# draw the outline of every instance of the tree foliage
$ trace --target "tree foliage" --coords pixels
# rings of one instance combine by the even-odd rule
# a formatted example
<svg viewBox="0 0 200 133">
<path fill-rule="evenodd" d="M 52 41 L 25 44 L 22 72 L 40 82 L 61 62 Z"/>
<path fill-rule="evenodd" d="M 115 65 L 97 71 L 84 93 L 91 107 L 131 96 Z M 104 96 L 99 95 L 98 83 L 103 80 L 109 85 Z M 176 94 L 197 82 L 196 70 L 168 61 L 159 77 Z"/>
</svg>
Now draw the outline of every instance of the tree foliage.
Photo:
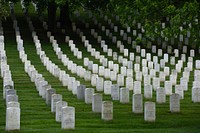
<svg viewBox="0 0 200 133">
<path fill-rule="evenodd" d="M 8 15 L 8 9 L 7 11 L 8 8 L 6 3 L 4 2 L 6 1 L 0 0 L 0 21 L 2 19 L 6 19 L 6 18 Z"/>
<path fill-rule="evenodd" d="M 46 10 L 50 10 L 55 14 L 57 8 L 60 8 L 60 16 L 59 20 L 65 25 L 65 23 L 69 23 L 70 19 L 70 14 L 74 11 L 83 8 L 87 10 L 99 11 L 103 12 L 107 11 L 115 15 L 119 15 L 122 25 L 129 26 L 135 28 L 137 27 L 137 23 L 140 22 L 145 32 L 144 34 L 147 39 L 154 40 L 158 38 L 168 40 L 172 38 L 178 38 L 180 35 L 187 36 L 189 35 L 191 39 L 195 43 L 199 43 L 200 41 L 199 25 L 200 3 L 198 0 L 154 0 L 94 0 L 21 0 L 24 6 L 28 8 L 29 4 L 32 2 L 36 4 L 37 10 L 40 14 L 41 13 Z M 0 18 L 4 18 L 8 15 L 7 4 L 8 0 L 0 0 Z M 54 12 L 50 8 L 50 6 L 53 2 L 55 5 Z M 20 0 L 10 0 L 13 2 L 16 2 Z M 53 17 L 49 22 L 53 19 L 57 17 Z M 61 20 L 63 18 L 66 20 Z M 51 17 L 51 14 L 48 15 Z M 187 33 L 190 32 L 190 34 Z"/>
<path fill-rule="evenodd" d="M 191 31 L 191 37 L 195 41 L 197 41 L 199 37 L 199 30 L 198 32 L 199 27 L 198 23 L 200 10 L 200 2 L 196 0 L 180 0 L 182 1 L 176 0 L 123 0 L 125 1 L 117 0 L 111 0 L 110 5 L 109 5 L 112 12 L 119 15 L 121 19 L 121 23 L 125 25 L 128 25 L 132 27 L 136 27 L 136 22 L 140 22 L 143 26 L 146 32 L 146 37 L 150 39 L 154 38 L 154 39 L 159 37 L 164 38 L 175 38 L 179 36 L 180 34 L 186 36 L 187 31 Z M 162 23 L 166 24 L 162 26 Z"/>
</svg>

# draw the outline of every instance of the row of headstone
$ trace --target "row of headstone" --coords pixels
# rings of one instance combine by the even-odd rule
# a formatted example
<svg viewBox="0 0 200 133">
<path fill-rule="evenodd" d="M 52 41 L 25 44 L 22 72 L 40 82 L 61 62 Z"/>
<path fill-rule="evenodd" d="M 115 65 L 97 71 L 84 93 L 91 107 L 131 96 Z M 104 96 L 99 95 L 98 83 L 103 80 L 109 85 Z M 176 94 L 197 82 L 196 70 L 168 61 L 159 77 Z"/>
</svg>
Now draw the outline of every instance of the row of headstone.
<svg viewBox="0 0 200 133">
<path fill-rule="evenodd" d="M 200 79 L 200 70 L 198 70 L 198 68 L 197 66 L 195 70 L 194 73 L 194 80 L 192 86 L 192 102 L 196 103 L 200 102 L 200 87 L 199 89 L 200 81 L 199 83 Z M 196 61 L 196 67 L 197 65 L 197 63 L 200 61 Z"/>
<path fill-rule="evenodd" d="M 168 62 L 168 55 L 166 54 L 164 54 L 164 62 Z M 167 69 L 164 69 L 164 70 L 167 76 L 168 74 L 169 76 L 169 68 L 168 67 L 164 67 Z M 174 50 L 175 56 L 176 57 L 178 57 L 178 53 L 179 53 L 178 49 L 176 49 Z M 175 84 L 174 84 L 174 80 L 175 81 L 177 81 L 172 79 L 174 79 L 173 76 L 172 74 L 172 76 L 170 75 L 171 78 L 170 78 L 173 83 L 172 84 L 174 85 L 177 83 L 175 82 Z M 179 91 L 181 95 L 183 95 L 182 92 L 182 90 L 180 89 L 176 89 L 177 94 Z M 178 63 L 176 67 L 177 71 L 180 70 L 181 66 L 180 68 Z M 148 56 L 150 54 L 147 54 L 147 59 L 147 60 L 151 60 L 151 56 Z M 194 50 L 192 50 L 190 52 L 192 57 L 193 55 L 194 57 Z M 177 84 L 176 88 L 180 88 L 179 84 L 178 86 Z M 83 40 L 84 42 L 85 39 L 85 35 Z M 93 29 L 92 32 L 93 33 L 95 33 Z M 155 46 L 154 47 L 155 49 Z"/>
<path fill-rule="evenodd" d="M 100 59 L 100 64 L 101 62 L 103 66 L 106 67 L 108 66 L 111 70 L 113 66 L 113 64 L 112 66 L 113 62 L 114 61 L 108 61 L 108 59 L 103 56 L 101 56 L 99 51 L 97 51 L 93 48 L 91 47 L 91 43 L 90 45 L 88 39 L 87 41 L 85 36 L 82 36 L 82 40 L 85 44 L 85 48 L 86 47 L 88 52 L 91 52 L 91 56 L 93 56 L 97 59 L 101 58 Z M 104 47 L 103 51 L 110 51 L 111 53 L 109 54 L 108 52 L 108 56 L 111 56 L 112 54 L 112 50 L 111 49 L 107 49 L 105 45 L 105 49 Z M 132 68 L 132 62 L 129 62 L 125 61 L 128 62 L 123 64 L 128 64 L 128 68 Z M 95 30 L 93 29 L 91 29 L 91 33 L 94 34 L 95 34 Z M 113 58 L 116 54 L 116 52 L 113 52 Z M 89 63 L 84 63 L 85 66 L 88 66 Z M 101 40 L 100 38 L 99 42 L 103 42 L 105 41 L 101 41 Z M 94 72 L 97 72 L 97 69 L 95 69 L 96 71 Z M 88 67 L 91 68 L 93 67 Z M 80 30 L 79 28 L 78 30 Z M 95 63 L 94 65 L 96 65 Z"/>
<path fill-rule="evenodd" d="M 171 106 L 169 107 L 171 108 Z M 165 92 L 165 91 L 164 90 L 164 92 Z M 173 106 L 173 105 L 172 104 L 172 106 Z M 172 109 L 170 109 L 170 110 L 171 110 Z"/>
<path fill-rule="evenodd" d="M 180 88 L 178 85 L 176 88 Z M 164 59 L 167 60 L 167 59 L 168 58 Z M 172 77 L 172 79 L 173 79 L 173 78 Z M 170 94 L 171 94 L 171 93 L 170 92 Z"/>
<path fill-rule="evenodd" d="M 163 70 L 165 71 L 166 75 L 169 75 L 169 68 L 168 67 L 165 67 L 166 69 Z M 150 93 L 151 91 L 145 91 L 145 92 L 148 92 L 148 95 L 147 94 L 145 95 L 146 97 L 151 97 L 151 93 Z M 165 56 L 165 55 L 168 55 L 166 54 L 164 55 L 165 62 L 168 62 L 168 56 Z M 147 54 L 147 61 L 149 57 L 151 58 L 150 56 L 148 57 L 148 55 L 150 55 L 150 54 Z M 145 87 L 148 88 L 148 89 L 152 87 Z M 177 88 L 181 88 L 177 86 Z M 150 58 L 149 60 L 151 60 Z M 158 85 L 157 87 L 159 87 Z M 175 89 L 178 90 L 178 89 Z M 180 91 L 181 92 L 181 90 Z M 148 95 L 150 95 L 148 96 Z M 94 32 L 94 31 L 93 31 Z M 85 39 L 85 38 L 84 39 Z M 166 71 L 165 70 L 166 70 Z M 173 78 L 172 79 L 173 79 Z M 173 80 L 172 80 L 173 81 Z M 159 84 L 159 83 L 158 83 Z M 131 84 L 130 85 L 131 85 Z M 156 88 L 156 87 L 155 87 Z M 146 89 L 145 89 L 146 90 Z M 168 89 L 167 89 L 168 90 Z M 178 91 L 177 91 L 178 92 Z M 171 94 L 171 93 L 170 94 Z"/>
<path fill-rule="evenodd" d="M 164 55 L 164 59 L 165 61 L 163 63 L 168 62 L 168 55 L 166 54 Z M 169 68 L 168 67 L 164 67 L 168 69 L 164 69 L 165 72 L 166 74 L 166 75 L 169 75 Z M 151 61 L 151 56 L 148 56 L 148 55 L 150 55 L 149 53 L 147 53 L 147 60 L 150 60 Z M 94 34 L 95 32 L 94 29 L 91 30 L 91 33 Z M 177 65 L 177 69 L 180 70 L 180 67 L 178 67 L 178 65 Z M 155 72 L 152 71 L 153 72 L 152 74 L 155 75 Z M 163 75 L 160 75 L 160 77 L 163 77 Z M 161 81 L 165 81 L 165 77 L 164 80 L 161 80 Z M 166 66 L 161 64 L 161 66 Z M 171 79 L 173 79 L 173 76 L 171 76 L 172 77 Z M 177 51 L 177 50 L 174 50 Z M 177 81 L 175 80 L 175 81 Z M 85 38 L 84 39 L 85 39 Z M 107 49 L 107 48 L 106 48 Z M 143 50 L 144 51 L 144 50 Z M 166 56 L 165 55 L 166 55 Z M 149 58 L 150 57 L 150 58 Z M 156 59 L 156 58 L 155 58 Z M 156 62 L 156 61 L 155 61 Z M 165 70 L 166 70 L 166 71 Z"/>
<path fill-rule="evenodd" d="M 94 89 L 92 88 L 85 88 L 85 86 L 83 85 L 79 85 L 81 86 L 77 86 L 77 98 L 80 99 L 85 100 L 85 103 L 89 104 L 92 103 L 93 107 L 92 107 L 94 112 L 102 112 L 104 111 L 101 111 L 101 106 L 104 106 L 100 104 L 103 102 L 101 102 L 102 100 L 101 95 L 94 95 Z M 107 113 L 106 108 L 104 112 L 105 112 L 106 113 L 102 113 L 102 119 L 108 120 L 107 119 L 108 111 Z"/>
<path fill-rule="evenodd" d="M 169 70 L 168 69 L 165 69 L 168 70 L 168 71 L 166 72 L 167 73 L 169 74 Z M 113 78 L 116 79 L 116 78 Z M 115 77 L 117 77 L 115 76 Z M 136 76 L 136 77 L 138 77 Z M 115 75 L 116 75 L 116 74 Z M 92 80 L 93 81 L 93 80 Z M 93 84 L 93 83 L 92 84 Z"/>
<path fill-rule="evenodd" d="M 128 72 L 127 71 L 127 73 L 128 73 Z"/>
<path fill-rule="evenodd" d="M 27 58 L 27 56 L 25 53 L 24 49 L 19 48 L 18 50 L 19 50 L 20 57 L 22 61 L 24 64 L 25 72 L 27 72 L 31 79 L 31 81 L 35 83 L 36 88 L 39 92 L 39 94 L 46 102 L 46 104 L 51 106 L 51 112 L 55 112 L 55 117 L 56 121 L 61 122 L 61 128 L 64 129 L 74 129 L 75 127 L 75 111 L 74 107 L 69 107 L 67 106 L 67 102 L 63 101 L 62 100 L 62 95 L 58 94 L 56 94 L 56 90 L 50 87 L 52 86 L 48 84 L 48 82 L 43 78 L 42 74 L 39 74 L 29 60 L 23 58 L 25 54 Z M 33 31 L 32 33 L 34 42 L 41 46 L 35 32 Z M 44 52 L 42 52 L 41 47 L 36 47 L 40 49 L 38 50 L 37 50 L 41 58 L 43 58 L 43 54 L 40 54 Z M 20 43 L 18 43 L 18 47 L 23 47 L 23 43 L 21 46 Z M 56 76 L 58 76 L 58 72 L 54 72 Z M 30 19 L 26 19 L 29 21 L 30 21 Z M 16 41 L 18 42 L 20 42 L 21 41 Z"/>
<path fill-rule="evenodd" d="M 77 98 L 81 100 L 85 100 L 85 103 L 88 104 L 92 103 L 92 110 L 95 112 L 102 112 L 102 119 L 105 120 L 112 120 L 113 109 L 112 105 L 110 108 L 110 103 L 104 102 L 102 104 L 102 96 L 97 94 L 94 94 L 94 89 L 92 88 L 85 88 L 85 86 L 83 85 L 79 85 L 78 87 L 77 85 L 77 90 L 75 91 L 77 91 L 76 95 L 77 93 Z M 55 94 L 53 95 L 51 95 L 57 97 L 57 95 Z"/>
<path fill-rule="evenodd" d="M 164 54 L 164 60 L 162 61 L 160 66 L 162 68 L 165 66 L 165 62 L 168 62 L 168 54 Z M 177 71 L 180 72 L 181 69 L 181 67 L 179 67 L 179 65 L 176 66 Z M 151 56 L 148 56 L 148 55 L 150 55 L 149 53 L 147 53 L 147 60 L 151 60 Z M 178 50 L 177 49 L 175 49 L 175 52 L 177 56 Z M 174 60 L 174 61 L 173 61 L 174 63 L 171 63 L 171 64 L 174 64 L 175 63 L 175 59 L 173 57 L 172 60 Z M 155 62 L 159 62 L 157 61 L 158 60 L 158 58 L 155 58 Z M 194 53 L 194 50 L 191 50 L 191 53 Z M 94 33 L 94 29 L 92 29 L 93 31 L 92 33 Z M 145 52 L 145 50 L 143 48 L 142 51 L 144 51 Z M 154 75 L 155 72 L 152 71 L 153 73 L 152 73 Z M 162 50 L 160 49 L 161 53 L 162 53 Z M 185 57 L 184 55 L 183 57 Z M 167 75 L 169 75 L 168 73 Z M 159 71 L 159 70 L 156 70 Z M 107 45 L 106 46 L 107 47 Z M 193 56 L 193 54 L 192 55 Z M 107 48 L 106 49 L 107 49 Z M 143 55 L 143 54 L 142 54 Z M 155 56 L 156 57 L 156 56 Z M 150 57 L 150 58 L 149 57 Z M 157 60 L 156 59 L 157 59 Z M 171 62 L 172 62 L 172 61 Z M 163 63 L 164 63 L 164 64 Z"/>
<path fill-rule="evenodd" d="M 104 88 L 107 88 L 107 89 L 104 90 L 105 94 L 110 94 L 111 93 L 111 89 L 108 89 L 110 88 L 112 83 L 111 82 L 111 81 L 105 81 L 104 85 Z M 97 82 L 98 78 L 97 80 L 98 76 L 93 75 L 89 74 L 92 76 L 88 76 L 92 78 L 87 80 L 91 80 L 93 86 L 99 86 L 95 84 L 97 83 L 101 83 L 102 82 Z M 68 39 L 70 38 L 68 37 L 66 37 L 66 42 L 72 43 L 68 45 L 71 45 L 73 44 L 73 41 Z M 95 66 L 97 65 L 98 68 L 98 65 L 96 64 L 93 64 L 92 69 L 93 67 L 92 71 L 93 69 L 93 73 L 96 73 L 97 70 L 95 70 Z M 57 44 L 56 47 L 57 50 L 59 48 Z M 84 63 L 86 59 L 87 59 L 89 58 L 84 58 Z M 111 85 L 107 85 L 107 82 L 110 84 Z M 61 56 L 65 58 L 67 56 Z M 91 63 L 88 61 L 89 62 L 88 65 Z M 103 88 L 103 86 L 101 87 L 99 88 Z M 75 46 L 76 45 L 72 46 L 75 47 Z M 93 79 L 94 76 L 94 81 Z M 69 64 L 68 62 L 67 64 Z M 80 68 L 82 68 L 81 66 Z M 54 48 L 55 50 L 55 47 Z M 116 79 L 116 76 L 115 77 Z M 78 94 L 77 95 L 78 97 Z"/>
<path fill-rule="evenodd" d="M 1 76 L 3 79 L 3 98 L 5 99 L 6 111 L 6 119 L 5 130 L 8 131 L 16 130 L 20 130 L 20 104 L 18 101 L 18 96 L 15 89 L 14 88 L 14 83 L 12 79 L 12 75 L 8 64 L 7 63 L 7 59 L 6 52 L 4 48 L 4 43 L 3 28 L 1 27 L 2 25 L 0 24 L 0 34 L 1 32 L 0 39 L 0 60 L 1 72 Z M 17 27 L 17 21 L 14 21 L 14 27 L 12 28 L 16 29 Z M 14 16 L 14 14 L 11 15 Z"/>
</svg>

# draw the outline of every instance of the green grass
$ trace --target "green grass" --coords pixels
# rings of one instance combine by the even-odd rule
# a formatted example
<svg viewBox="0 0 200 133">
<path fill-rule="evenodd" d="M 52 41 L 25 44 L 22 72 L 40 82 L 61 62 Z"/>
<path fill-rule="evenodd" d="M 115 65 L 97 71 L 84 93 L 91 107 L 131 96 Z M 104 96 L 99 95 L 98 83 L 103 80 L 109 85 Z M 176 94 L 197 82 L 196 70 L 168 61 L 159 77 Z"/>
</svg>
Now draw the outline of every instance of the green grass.
<svg viewBox="0 0 200 133">
<path fill-rule="evenodd" d="M 16 132 L 39 132 L 43 133 L 56 132 L 92 132 L 103 132 L 101 133 L 110 132 L 165 132 L 198 133 L 200 130 L 200 103 L 192 103 L 191 98 L 191 90 L 193 77 L 193 73 L 191 73 L 189 85 L 189 90 L 185 94 L 185 99 L 181 101 L 181 112 L 174 114 L 170 113 L 169 108 L 169 97 L 167 97 L 167 102 L 164 104 L 156 104 L 156 122 L 152 123 L 145 122 L 143 114 L 132 114 L 132 108 L 131 99 L 132 91 L 130 94 L 130 103 L 126 104 L 122 104 L 117 101 L 113 101 L 114 111 L 114 119 L 108 122 L 101 120 L 101 115 L 98 113 L 93 113 L 91 105 L 86 105 L 83 100 L 78 100 L 67 88 L 62 86 L 61 82 L 50 74 L 42 64 L 39 57 L 36 53 L 35 47 L 25 19 L 19 8 L 18 10 L 19 14 L 17 16 L 18 24 L 20 28 L 21 35 L 24 42 L 25 51 L 28 56 L 28 58 L 38 71 L 38 72 L 42 74 L 47 82 L 55 88 L 57 93 L 63 95 L 63 100 L 68 102 L 68 106 L 74 106 L 76 111 L 76 129 L 67 131 L 61 129 L 61 124 L 55 121 L 55 114 L 51 113 L 50 106 L 46 105 L 44 100 L 40 97 L 35 87 L 34 83 L 31 82 L 29 76 L 25 73 L 23 64 L 19 58 L 19 54 L 17 50 L 17 45 L 15 39 L 15 33 L 13 29 L 11 20 L 9 19 L 3 23 L 5 39 L 5 47 L 7 56 L 7 60 L 11 70 L 12 76 L 19 99 L 21 110 L 21 127 L 20 131 L 13 131 Z M 42 45 L 42 48 L 48 57 L 63 70 L 64 70 L 72 76 L 77 76 L 69 71 L 56 56 L 51 45 L 48 41 L 46 34 L 43 30 L 38 18 L 35 15 L 31 14 L 31 18 L 35 27 Z M 84 65 L 82 60 L 77 60 L 72 54 L 68 46 L 64 42 L 64 35 L 58 34 L 56 38 L 63 52 L 68 55 L 70 59 L 80 65 Z M 2 84 L 0 91 L 0 132 L 5 132 L 5 115 L 6 111 L 5 102 L 2 96 Z M 77 47 L 83 51 L 83 55 L 88 57 L 95 62 L 99 62 L 89 55 L 81 42 L 80 38 L 69 29 L 66 34 L 75 41 Z M 81 28 L 90 40 L 91 44 L 103 54 L 102 51 L 95 40 L 91 36 L 89 30 Z M 86 84 L 87 87 L 91 87 L 91 84 L 78 77 L 76 77 L 82 84 Z M 111 100 L 110 96 L 103 95 L 103 100 Z M 108 45 L 116 51 L 117 51 L 116 47 L 113 45 Z M 154 93 L 154 98 L 150 100 L 151 101 L 155 101 L 155 91 Z M 110 42 L 107 37 L 105 37 L 106 41 Z M 0 83 L 3 84 L 2 78 L 0 79 Z M 144 101 L 149 101 L 149 99 L 144 99 Z M 102 23 L 106 23 L 102 19 Z M 98 29 L 99 32 L 102 32 Z"/>
</svg>

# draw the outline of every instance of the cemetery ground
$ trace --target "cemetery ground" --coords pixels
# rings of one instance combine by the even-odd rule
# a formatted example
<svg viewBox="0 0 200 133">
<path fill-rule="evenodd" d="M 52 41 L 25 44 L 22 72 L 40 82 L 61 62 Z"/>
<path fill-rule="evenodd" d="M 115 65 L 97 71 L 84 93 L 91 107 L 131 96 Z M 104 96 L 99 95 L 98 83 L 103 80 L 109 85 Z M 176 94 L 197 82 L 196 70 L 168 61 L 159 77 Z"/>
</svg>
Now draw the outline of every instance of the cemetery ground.
<svg viewBox="0 0 200 133">
<path fill-rule="evenodd" d="M 15 32 L 12 26 L 13 26 L 11 18 L 9 18 L 3 22 L 5 41 L 5 47 L 7 58 L 7 62 L 10 66 L 11 71 L 14 84 L 14 88 L 17 92 L 19 100 L 21 112 L 20 124 L 20 131 L 12 131 L 16 132 L 82 132 L 137 132 L 183 132 L 187 133 L 189 132 L 194 133 L 200 131 L 200 103 L 193 103 L 191 98 L 192 90 L 192 83 L 195 72 L 191 72 L 188 89 L 184 94 L 184 99 L 180 100 L 180 113 L 170 113 L 169 96 L 165 97 L 167 98 L 166 103 L 162 104 L 156 104 L 156 118 L 155 122 L 144 122 L 144 113 L 140 114 L 134 114 L 132 111 L 132 91 L 130 91 L 130 99 L 129 103 L 123 104 L 118 101 L 113 101 L 113 120 L 109 121 L 105 121 L 101 119 L 101 114 L 92 112 L 92 104 L 87 104 L 82 100 L 78 100 L 76 96 L 71 93 L 67 88 L 62 86 L 62 84 L 59 80 L 46 70 L 46 68 L 41 62 L 40 58 L 37 53 L 26 19 L 19 7 L 18 7 L 16 18 L 18 21 L 18 25 L 20 29 L 20 33 L 23 40 L 24 48 L 28 57 L 28 58 L 38 71 L 38 72 L 42 74 L 46 81 L 55 89 L 57 94 L 61 94 L 64 101 L 68 102 L 68 105 L 75 107 L 75 130 L 65 130 L 61 129 L 61 123 L 55 121 L 55 113 L 51 113 L 51 107 L 46 105 L 45 101 L 39 95 L 34 84 L 24 70 L 24 66 L 19 57 L 19 53 L 17 50 L 17 45 L 15 37 Z M 47 37 L 45 29 L 43 30 L 42 24 L 36 14 L 32 13 L 30 16 L 38 36 L 41 42 L 42 48 L 50 59 L 63 70 L 71 76 L 75 76 L 82 84 L 86 85 L 86 88 L 93 88 L 89 82 L 79 77 L 75 74 L 72 74 L 62 63 L 57 57 Z M 90 57 L 95 62 L 99 64 L 96 59 L 89 54 L 80 39 L 78 35 L 71 30 L 67 30 L 65 35 L 58 31 L 55 36 L 63 52 L 69 56 L 69 58 L 78 64 L 83 65 L 83 61 L 76 58 L 71 51 L 67 43 L 65 43 L 65 37 L 66 35 L 70 36 L 70 39 L 73 39 L 77 47 L 82 51 L 84 56 Z M 3 98 L 3 80 L 1 77 L 0 81 L 1 85 L 0 94 L 0 132 L 5 132 L 6 108 L 5 102 Z M 90 42 L 97 50 L 106 55 L 94 39 L 90 34 L 90 30 L 83 28 L 80 21 L 77 25 L 83 30 Z M 143 103 L 146 101 L 151 101 L 156 102 L 156 94 L 154 90 L 152 99 L 144 99 Z M 110 95 L 106 95 L 102 93 L 103 95 L 103 101 L 110 101 L 112 100 Z M 118 51 L 115 45 L 109 45 L 114 51 Z M 103 32 L 97 28 L 96 31 L 100 32 L 103 36 Z M 104 35 L 108 42 L 112 42 L 108 38 Z M 199 60 L 199 55 L 196 56 Z M 103 24 L 103 20 L 100 20 Z M 177 76 L 180 78 L 180 74 Z M 174 85 L 173 90 L 174 92 Z"/>
</svg>

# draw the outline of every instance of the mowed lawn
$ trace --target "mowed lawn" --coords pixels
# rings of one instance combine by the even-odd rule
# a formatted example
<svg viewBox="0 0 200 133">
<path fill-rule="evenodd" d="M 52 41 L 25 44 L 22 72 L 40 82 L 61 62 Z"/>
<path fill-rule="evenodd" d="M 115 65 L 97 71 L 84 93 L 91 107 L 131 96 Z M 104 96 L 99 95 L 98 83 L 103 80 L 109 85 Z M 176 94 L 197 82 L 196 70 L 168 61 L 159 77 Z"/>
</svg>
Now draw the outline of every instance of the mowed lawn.
<svg viewBox="0 0 200 133">
<path fill-rule="evenodd" d="M 20 131 L 13 131 L 16 132 L 37 132 L 41 133 L 48 132 L 89 132 L 130 132 L 175 132 L 196 133 L 200 132 L 200 103 L 192 103 L 191 96 L 191 92 L 194 72 L 191 72 L 189 86 L 189 90 L 185 93 L 184 98 L 181 102 L 181 113 L 170 113 L 169 108 L 169 96 L 167 96 L 167 102 L 164 104 L 156 104 L 156 121 L 151 123 L 145 122 L 143 114 L 136 114 L 132 113 L 132 91 L 130 91 L 130 102 L 127 104 L 122 104 L 117 101 L 113 101 L 114 110 L 113 111 L 113 120 L 108 122 L 101 120 L 101 114 L 92 112 L 92 106 L 85 104 L 83 100 L 79 100 L 65 87 L 63 87 L 60 81 L 48 72 L 41 62 L 39 57 L 36 53 L 35 46 L 25 18 L 19 7 L 19 12 L 17 15 L 18 25 L 20 29 L 21 36 L 24 42 L 25 51 L 28 56 L 28 58 L 38 71 L 38 72 L 42 74 L 47 82 L 55 89 L 58 94 L 62 94 L 64 101 L 67 101 L 69 106 L 74 106 L 76 114 L 76 125 L 75 130 L 61 130 L 61 123 L 55 122 L 55 114 L 51 112 L 50 106 L 47 106 L 44 100 L 39 95 L 34 84 L 30 80 L 29 76 L 24 72 L 24 66 L 19 57 L 19 54 L 17 50 L 17 45 L 15 37 L 15 32 L 12 26 L 12 20 L 9 18 L 3 22 L 5 41 L 5 48 L 7 57 L 7 61 L 10 66 L 15 89 L 16 89 L 20 104 L 21 112 L 21 126 Z M 46 31 L 42 30 L 42 25 L 35 14 L 31 14 L 30 18 L 32 19 L 34 27 L 36 27 L 36 31 L 42 45 L 42 48 L 50 59 L 62 69 L 72 76 L 77 76 L 71 73 L 62 63 L 57 57 L 53 50 L 53 48 L 46 36 Z M 58 41 L 59 45 L 62 49 L 63 53 L 67 54 L 71 60 L 80 65 L 83 64 L 83 60 L 78 60 L 73 55 L 66 43 L 64 41 L 64 35 L 58 32 L 55 36 Z M 3 81 L 1 77 L 0 82 L 1 83 L 0 90 L 0 132 L 5 132 L 5 121 L 6 109 L 5 102 L 3 99 Z M 97 62 L 87 51 L 83 46 L 79 37 L 71 30 L 67 30 L 65 34 L 73 38 L 76 43 L 76 46 L 83 51 L 83 55 L 88 57 L 96 62 Z M 84 29 L 84 33 L 87 33 L 88 38 L 91 38 L 90 43 L 93 44 L 95 48 L 103 53 L 100 47 L 90 35 L 90 30 Z M 91 84 L 78 77 L 75 77 L 82 82 L 80 83 L 86 85 L 86 87 L 91 87 Z M 110 95 L 103 95 L 103 100 L 111 100 Z M 153 93 L 153 99 L 144 99 L 144 101 L 155 101 L 155 90 Z M 110 46 L 117 52 L 116 46 Z M 97 32 L 102 32 L 97 28 Z M 178 80 L 181 75 L 180 73 Z"/>
</svg>

